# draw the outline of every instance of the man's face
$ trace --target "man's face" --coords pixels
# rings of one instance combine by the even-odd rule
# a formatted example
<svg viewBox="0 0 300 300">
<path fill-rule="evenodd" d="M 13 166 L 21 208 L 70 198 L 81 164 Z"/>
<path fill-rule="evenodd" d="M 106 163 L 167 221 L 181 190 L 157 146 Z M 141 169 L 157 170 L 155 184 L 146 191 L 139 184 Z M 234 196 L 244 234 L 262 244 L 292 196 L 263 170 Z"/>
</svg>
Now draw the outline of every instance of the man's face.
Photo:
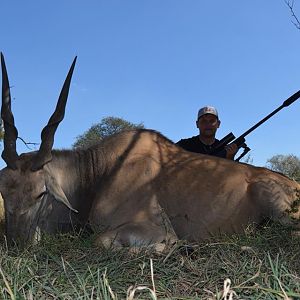
<svg viewBox="0 0 300 300">
<path fill-rule="evenodd" d="M 220 125 L 220 122 L 216 116 L 211 114 L 206 114 L 201 117 L 200 117 L 196 123 L 196 124 L 200 131 L 200 135 L 207 137 L 215 136 L 215 134 Z"/>
</svg>

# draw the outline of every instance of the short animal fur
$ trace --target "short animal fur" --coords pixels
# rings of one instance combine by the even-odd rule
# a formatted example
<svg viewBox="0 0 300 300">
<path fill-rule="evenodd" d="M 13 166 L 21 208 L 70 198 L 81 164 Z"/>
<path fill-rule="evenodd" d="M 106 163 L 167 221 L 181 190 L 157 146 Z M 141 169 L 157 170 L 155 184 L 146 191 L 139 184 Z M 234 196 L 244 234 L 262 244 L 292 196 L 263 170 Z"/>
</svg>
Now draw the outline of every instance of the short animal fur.
<svg viewBox="0 0 300 300">
<path fill-rule="evenodd" d="M 2 108 L 1 113 L 5 128 L 4 148 L 2 156 L 7 165 L 0 173 L 0 190 L 4 200 L 6 220 L 6 233 L 8 241 L 24 247 L 38 239 L 39 231 L 53 233 L 76 226 L 90 225 L 101 230 L 97 238 L 97 243 L 107 247 L 113 247 L 153 245 L 165 246 L 179 239 L 198 241 L 220 233 L 242 232 L 251 223 L 261 223 L 266 217 L 286 224 L 298 226 L 300 216 L 299 197 L 300 184 L 270 170 L 215 157 L 187 152 L 159 133 L 152 130 L 134 130 L 121 132 L 101 141 L 96 145 L 86 149 L 74 150 L 52 150 L 55 130 L 63 118 L 72 74 L 75 64 L 74 60 L 61 92 L 56 109 L 42 132 L 42 141 L 39 151 L 18 155 L 16 149 L 17 129 L 15 128 L 11 105 L 10 89 L 3 55 L 1 53 L 2 73 Z"/>
</svg>

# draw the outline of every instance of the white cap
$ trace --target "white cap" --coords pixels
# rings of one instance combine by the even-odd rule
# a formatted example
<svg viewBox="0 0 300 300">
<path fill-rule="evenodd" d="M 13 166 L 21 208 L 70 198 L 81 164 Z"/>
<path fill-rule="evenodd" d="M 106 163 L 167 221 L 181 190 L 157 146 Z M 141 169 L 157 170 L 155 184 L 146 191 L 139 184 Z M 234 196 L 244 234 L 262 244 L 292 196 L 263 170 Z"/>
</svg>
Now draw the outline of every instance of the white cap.
<svg viewBox="0 0 300 300">
<path fill-rule="evenodd" d="M 204 106 L 206 107 L 201 107 L 203 108 L 199 109 L 198 114 L 198 119 L 204 115 L 206 114 L 210 114 L 215 115 L 218 119 L 218 113 L 216 109 L 217 108 L 215 108 L 211 106 Z"/>
</svg>

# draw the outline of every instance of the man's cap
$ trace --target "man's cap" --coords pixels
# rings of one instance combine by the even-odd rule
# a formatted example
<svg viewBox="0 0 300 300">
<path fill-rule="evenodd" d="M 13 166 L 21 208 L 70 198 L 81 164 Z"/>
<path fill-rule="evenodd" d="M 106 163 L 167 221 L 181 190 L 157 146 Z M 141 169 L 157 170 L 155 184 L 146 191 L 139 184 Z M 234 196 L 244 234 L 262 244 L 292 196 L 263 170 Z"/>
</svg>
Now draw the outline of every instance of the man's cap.
<svg viewBox="0 0 300 300">
<path fill-rule="evenodd" d="M 206 114 L 210 114 L 215 115 L 218 119 L 218 113 L 216 109 L 217 108 L 215 108 L 211 106 L 207 106 L 200 108 L 198 112 L 198 119 L 204 115 Z"/>
</svg>

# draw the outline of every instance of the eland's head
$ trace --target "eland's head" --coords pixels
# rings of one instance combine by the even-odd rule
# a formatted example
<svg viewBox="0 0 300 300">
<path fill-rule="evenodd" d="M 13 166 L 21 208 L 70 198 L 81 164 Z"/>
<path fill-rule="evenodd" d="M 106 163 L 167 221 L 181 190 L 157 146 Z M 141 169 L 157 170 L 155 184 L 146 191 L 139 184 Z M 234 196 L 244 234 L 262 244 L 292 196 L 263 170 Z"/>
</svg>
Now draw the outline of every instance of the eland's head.
<svg viewBox="0 0 300 300">
<path fill-rule="evenodd" d="M 54 141 L 54 134 L 59 124 L 63 119 L 72 76 L 76 61 L 75 57 L 65 81 L 59 97 L 55 111 L 42 131 L 41 136 L 41 144 L 39 150 L 34 152 L 18 155 L 16 148 L 16 141 L 18 137 L 18 132 L 14 122 L 14 118 L 11 109 L 11 99 L 9 82 L 4 58 L 1 52 L 2 82 L 2 99 L 1 116 L 4 127 L 4 149 L 2 153 L 2 157 L 7 166 L 0 171 L 0 191 L 4 200 L 5 210 L 6 236 L 9 243 L 14 242 L 22 246 L 39 238 L 40 227 L 47 218 L 52 207 L 53 201 L 58 201 L 66 205 L 69 209 L 73 210 L 66 196 L 48 170 L 48 165 L 52 158 L 52 149 Z"/>
</svg>

